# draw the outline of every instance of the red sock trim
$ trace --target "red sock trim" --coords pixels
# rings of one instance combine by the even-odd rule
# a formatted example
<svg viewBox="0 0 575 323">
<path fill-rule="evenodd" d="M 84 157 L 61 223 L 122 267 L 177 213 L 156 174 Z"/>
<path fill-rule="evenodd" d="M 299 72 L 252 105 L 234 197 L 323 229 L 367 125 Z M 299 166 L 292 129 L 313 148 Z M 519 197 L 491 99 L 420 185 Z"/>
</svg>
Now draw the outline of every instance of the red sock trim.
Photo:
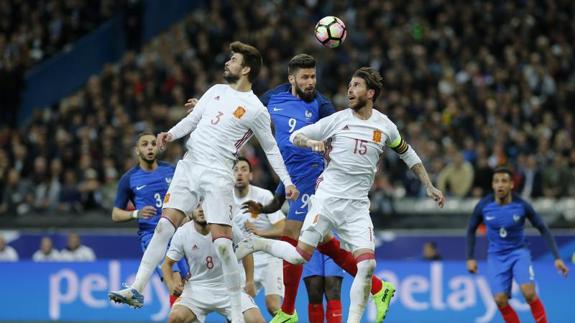
<svg viewBox="0 0 575 323">
<path fill-rule="evenodd" d="M 308 306 L 308 318 L 310 323 L 324 323 L 324 311 L 323 304 L 321 303 L 315 304 L 317 303 L 309 303 Z"/>
<path fill-rule="evenodd" d="M 327 310 L 326 317 L 327 323 L 341 323 L 342 321 L 342 305 L 340 300 L 328 300 L 327 305 Z"/>
<path fill-rule="evenodd" d="M 358 263 L 362 261 L 375 259 L 374 253 L 372 252 L 366 252 L 361 254 L 354 259 L 356 259 L 356 263 Z"/>
<path fill-rule="evenodd" d="M 170 295 L 169 300 L 170 304 L 170 308 L 173 307 L 174 303 L 176 302 L 179 297 L 174 295 Z"/>
</svg>

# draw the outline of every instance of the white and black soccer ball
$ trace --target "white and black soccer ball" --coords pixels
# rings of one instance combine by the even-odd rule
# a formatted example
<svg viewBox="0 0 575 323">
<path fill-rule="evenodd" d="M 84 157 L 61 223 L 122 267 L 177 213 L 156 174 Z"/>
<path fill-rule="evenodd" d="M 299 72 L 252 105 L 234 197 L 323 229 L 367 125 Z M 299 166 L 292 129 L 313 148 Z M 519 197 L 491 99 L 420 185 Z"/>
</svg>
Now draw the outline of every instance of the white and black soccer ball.
<svg viewBox="0 0 575 323">
<path fill-rule="evenodd" d="M 345 25 L 342 20 L 337 17 L 333 16 L 326 16 L 317 23 L 315 27 L 315 36 L 318 41 L 324 46 L 331 48 L 335 48 L 341 45 L 345 41 L 347 34 L 347 30 Z"/>
</svg>

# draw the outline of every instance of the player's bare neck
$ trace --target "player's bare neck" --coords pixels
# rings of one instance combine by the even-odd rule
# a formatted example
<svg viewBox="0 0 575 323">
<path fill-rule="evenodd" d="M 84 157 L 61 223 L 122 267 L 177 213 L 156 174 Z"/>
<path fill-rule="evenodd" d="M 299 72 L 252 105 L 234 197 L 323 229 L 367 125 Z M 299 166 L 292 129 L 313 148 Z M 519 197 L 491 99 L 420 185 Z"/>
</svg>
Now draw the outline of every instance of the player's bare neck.
<svg viewBox="0 0 575 323">
<path fill-rule="evenodd" d="M 368 104 L 364 106 L 356 110 L 356 109 L 353 110 L 353 114 L 358 118 L 362 120 L 367 120 L 371 117 L 372 113 L 372 109 L 373 110 L 371 105 Z"/>
<path fill-rule="evenodd" d="M 194 222 L 194 226 L 197 232 L 205 236 L 205 235 L 209 234 L 210 231 L 207 225 L 201 225 L 196 222 Z"/>
<path fill-rule="evenodd" d="M 248 195 L 249 191 L 249 186 L 244 186 L 246 187 L 238 188 L 236 186 L 235 190 L 236 196 L 240 198 L 242 198 Z"/>
<path fill-rule="evenodd" d="M 502 198 L 496 198 L 496 200 L 497 204 L 501 205 L 505 205 L 511 203 L 512 201 L 512 196 L 510 192 L 509 194 L 508 194 Z"/>
<path fill-rule="evenodd" d="M 245 77 L 241 77 L 239 80 L 234 83 L 230 83 L 229 85 L 235 90 L 241 92 L 248 92 L 252 90 L 252 83 Z"/>
<path fill-rule="evenodd" d="M 139 164 L 140 168 L 146 171 L 151 171 L 155 170 L 158 166 L 157 160 L 152 163 L 148 163 L 144 161 L 140 160 Z"/>
</svg>

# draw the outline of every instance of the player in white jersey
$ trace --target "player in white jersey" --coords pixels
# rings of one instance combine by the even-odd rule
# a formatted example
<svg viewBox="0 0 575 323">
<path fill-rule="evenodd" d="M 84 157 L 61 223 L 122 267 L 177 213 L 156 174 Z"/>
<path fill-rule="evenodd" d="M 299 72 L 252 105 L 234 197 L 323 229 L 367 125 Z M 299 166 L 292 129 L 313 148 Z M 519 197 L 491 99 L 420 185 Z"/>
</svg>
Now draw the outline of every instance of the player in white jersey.
<svg viewBox="0 0 575 323">
<path fill-rule="evenodd" d="M 213 86 L 201 97 L 193 111 L 167 132 L 161 133 L 157 137 L 158 146 L 161 150 L 170 142 L 192 133 L 187 142 L 188 151 L 182 160 L 178 162 L 174 175 L 164 201 L 162 216 L 156 227 L 153 238 L 144 254 L 133 285 L 122 290 L 109 292 L 109 296 L 112 300 L 136 307 L 143 306 L 143 290 L 150 278 L 154 269 L 163 259 L 169 240 L 187 213 L 191 212 L 198 204 L 200 198 L 204 198 L 204 207 L 215 247 L 222 264 L 225 280 L 231 296 L 232 312 L 232 319 L 234 323 L 243 321 L 240 310 L 240 276 L 239 267 L 235 259 L 232 241 L 232 217 L 234 212 L 232 167 L 238 150 L 254 135 L 258 138 L 259 142 L 275 172 L 286 186 L 286 198 L 291 199 L 297 198 L 298 193 L 289 176 L 270 128 L 270 117 L 266 109 L 252 91 L 252 84 L 259 73 L 262 61 L 259 51 L 253 47 L 237 41 L 229 45 L 233 56 L 225 63 L 224 77 L 229 84 L 218 84 Z"/>
<path fill-rule="evenodd" d="M 263 204 L 268 204 L 273 198 L 273 194 L 267 190 L 250 184 L 252 177 L 252 166 L 248 159 L 244 157 L 239 157 L 235 164 L 234 169 L 235 184 L 234 187 L 234 198 L 237 208 L 234 217 L 234 226 L 242 229 L 244 236 L 252 234 L 268 238 L 277 238 L 281 237 L 285 226 L 285 215 L 279 210 L 270 214 L 242 212 L 240 206 L 247 201 L 253 201 Z M 283 260 L 263 252 L 257 252 L 253 254 L 255 268 L 254 279 L 256 294 L 263 288 L 265 292 L 265 296 L 266 308 L 273 317 L 280 308 L 284 294 L 283 269 Z"/>
<path fill-rule="evenodd" d="M 297 248 L 285 242 L 254 237 L 250 237 L 239 244 L 236 254 L 239 258 L 254 251 L 262 250 L 296 264 L 307 262 L 319 243 L 329 241 L 332 236 L 331 230 L 335 229 L 341 240 L 352 252 L 357 264 L 357 272 L 350 291 L 350 304 L 348 322 L 359 323 L 368 299 L 373 272 L 375 268 L 373 224 L 370 217 L 368 193 L 372 185 L 377 169 L 377 163 L 386 146 L 396 151 L 411 170 L 415 172 L 426 187 L 428 193 L 442 208 L 445 200 L 442 192 L 434 187 L 421 161 L 415 152 L 401 137 L 395 124 L 386 116 L 373 108 L 374 101 L 382 90 L 382 78 L 374 69 L 364 67 L 355 72 L 349 84 L 348 95 L 350 109 L 343 110 L 296 131 L 291 135 L 290 140 L 297 146 L 310 148 L 319 152 L 325 151 L 328 161 L 327 167 L 318 180 L 316 192 L 311 201 L 311 208 L 305 219 Z"/>
<path fill-rule="evenodd" d="M 207 314 L 216 311 L 230 319 L 230 298 L 223 277 L 222 265 L 217 255 L 212 241 L 212 237 L 201 206 L 192 212 L 192 221 L 185 224 L 178 229 L 172 239 L 171 244 L 162 267 L 162 271 L 171 292 L 176 289 L 181 289 L 177 281 L 173 279 L 173 265 L 181 259 L 185 257 L 190 266 L 190 278 L 186 281 L 180 296 L 176 301 L 169 315 L 168 323 L 189 322 L 204 322 Z M 241 293 L 241 311 L 246 322 L 257 323 L 265 322 L 257 306 L 253 300 L 245 291 Z"/>
</svg>

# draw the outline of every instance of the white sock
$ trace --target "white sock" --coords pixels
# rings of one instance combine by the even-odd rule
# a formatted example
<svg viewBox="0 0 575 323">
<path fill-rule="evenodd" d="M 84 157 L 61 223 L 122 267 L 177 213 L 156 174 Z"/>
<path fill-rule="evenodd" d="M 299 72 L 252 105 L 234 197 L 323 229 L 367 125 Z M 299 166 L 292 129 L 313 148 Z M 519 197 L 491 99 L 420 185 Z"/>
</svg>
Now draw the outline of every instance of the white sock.
<svg viewBox="0 0 575 323">
<path fill-rule="evenodd" d="M 224 279 L 230 295 L 231 311 L 231 318 L 232 322 L 243 322 L 243 315 L 241 309 L 241 280 L 240 267 L 233 250 L 233 244 L 231 240 L 226 238 L 219 238 L 213 241 L 217 253 L 220 259 L 222 266 Z"/>
<path fill-rule="evenodd" d="M 306 262 L 306 259 L 303 258 L 294 246 L 287 242 L 279 240 L 267 239 L 266 238 L 254 237 L 254 246 L 256 250 L 263 251 L 276 257 L 283 259 L 292 264 L 298 265 Z"/>
<path fill-rule="evenodd" d="M 134 288 L 140 292 L 143 292 L 143 290 L 149 281 L 156 268 L 164 259 L 168 244 L 175 231 L 173 224 L 168 220 L 164 218 L 160 218 L 150 242 L 144 253 L 137 272 L 135 280 L 131 287 Z"/>
<path fill-rule="evenodd" d="M 364 260 L 357 263 L 357 273 L 353 281 L 350 292 L 350 305 L 347 323 L 357 323 L 361 321 L 370 293 L 371 287 L 371 280 L 376 264 L 375 260 L 369 258 L 368 260 Z"/>
</svg>

